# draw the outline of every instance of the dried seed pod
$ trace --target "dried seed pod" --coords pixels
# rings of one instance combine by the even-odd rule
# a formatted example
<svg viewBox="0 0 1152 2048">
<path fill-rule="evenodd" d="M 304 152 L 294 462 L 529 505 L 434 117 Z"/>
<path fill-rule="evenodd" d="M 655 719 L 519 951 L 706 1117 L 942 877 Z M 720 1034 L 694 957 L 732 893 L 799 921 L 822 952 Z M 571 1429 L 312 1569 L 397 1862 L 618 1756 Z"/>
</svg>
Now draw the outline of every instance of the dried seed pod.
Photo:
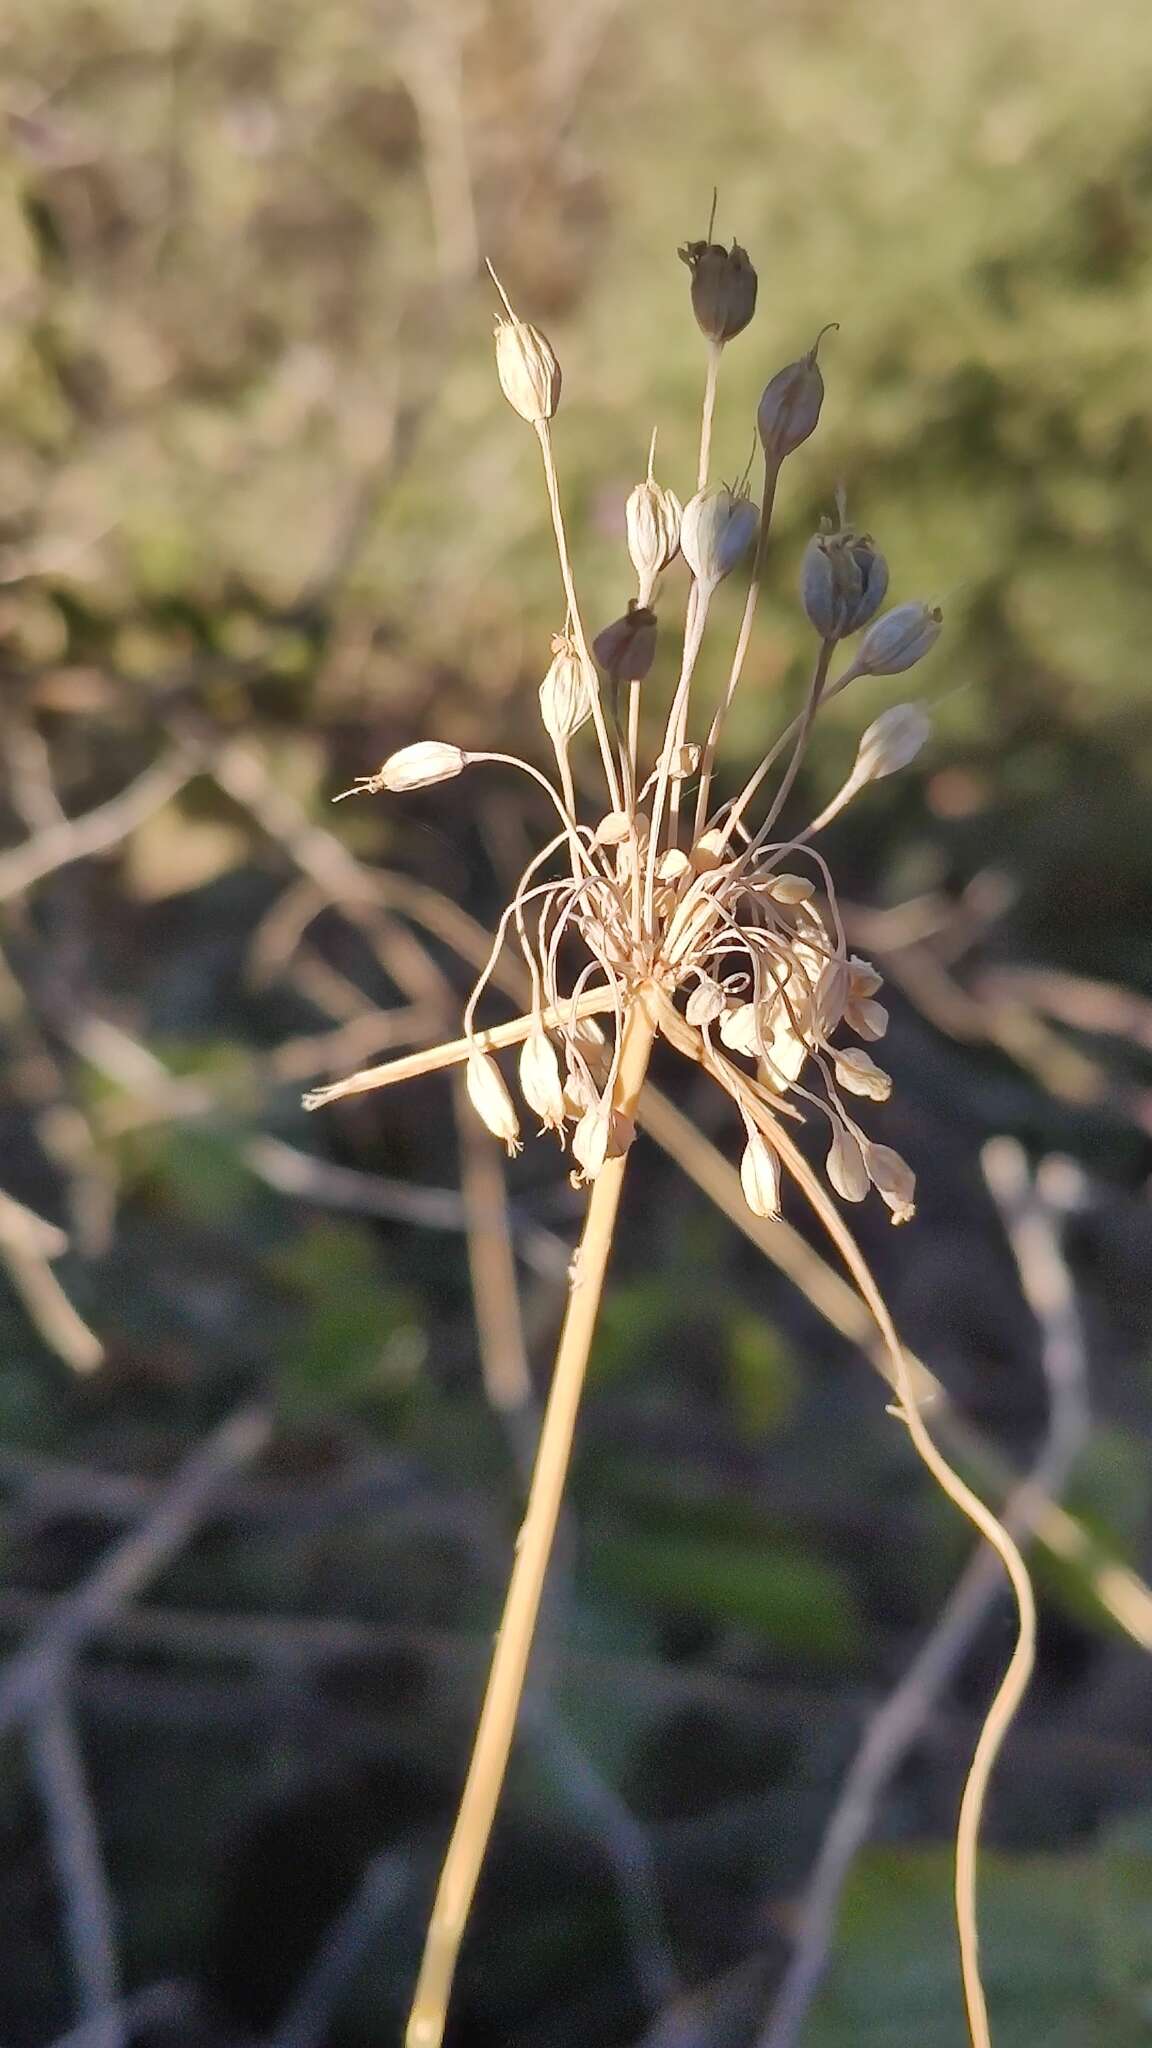
<svg viewBox="0 0 1152 2048">
<path fill-rule="evenodd" d="M 628 837 L 632 829 L 629 815 L 622 811 L 614 811 L 605 815 L 599 822 L 594 833 L 593 842 L 595 846 L 608 847 L 617 846 Z"/>
<path fill-rule="evenodd" d="M 866 1141 L 863 1155 L 869 1178 L 890 1210 L 894 1224 L 902 1224 L 910 1220 L 915 1212 L 915 1173 L 899 1153 L 889 1146 Z"/>
<path fill-rule="evenodd" d="M 511 1097 L 497 1066 L 490 1056 L 474 1049 L 468 1056 L 466 1071 L 466 1088 L 474 1107 L 490 1132 L 504 1144 L 511 1157 L 520 1150 L 519 1123 Z"/>
<path fill-rule="evenodd" d="M 844 1015 L 845 1024 L 860 1037 L 870 1040 L 878 1040 L 884 1036 L 888 1026 L 888 1012 L 884 1005 L 874 1000 L 875 995 L 882 985 L 882 978 L 870 963 L 856 956 L 849 958 L 849 996 Z"/>
<path fill-rule="evenodd" d="M 686 853 L 678 847 L 667 848 L 657 863 L 656 875 L 659 880 L 666 883 L 678 883 L 691 869 L 691 863 Z"/>
<path fill-rule="evenodd" d="M 728 1049 L 749 1057 L 759 1057 L 763 1051 L 761 1021 L 757 1006 L 746 1001 L 727 1008 L 720 1021 L 719 1034 L 721 1041 Z"/>
<path fill-rule="evenodd" d="M 552 641 L 553 659 L 539 690 L 539 698 L 542 721 L 555 746 L 561 750 L 592 714 L 591 689 L 587 672 L 572 640 L 566 635 L 556 635 Z"/>
<path fill-rule="evenodd" d="M 795 907 L 810 900 L 815 892 L 815 884 L 809 877 L 791 874 L 781 874 L 768 878 L 768 892 L 774 901 L 786 907 Z"/>
<path fill-rule="evenodd" d="M 758 407 L 757 422 L 760 437 L 768 463 L 777 463 L 808 439 L 817 425 L 824 397 L 824 384 L 817 360 L 818 350 L 825 328 L 805 355 L 776 373 L 765 388 Z"/>
<path fill-rule="evenodd" d="M 736 567 L 755 539 L 759 523 L 759 513 L 746 494 L 736 493 L 725 486 L 717 486 L 697 493 L 685 506 L 681 529 L 681 551 L 696 580 L 705 590 L 710 591 Z"/>
<path fill-rule="evenodd" d="M 868 1191 L 869 1179 L 860 1145 L 854 1134 L 842 1125 L 837 1123 L 826 1163 L 827 1178 L 834 1191 L 844 1200 L 855 1203 L 865 1200 Z"/>
<path fill-rule="evenodd" d="M 374 775 L 360 779 L 355 788 L 340 793 L 336 800 L 359 793 L 377 793 L 384 790 L 400 793 L 432 785 L 459 776 L 470 758 L 458 747 L 437 741 L 419 741 L 404 747 L 389 757 Z"/>
<path fill-rule="evenodd" d="M 566 1113 L 563 1087 L 557 1055 L 551 1040 L 541 1026 L 536 1025 L 529 1033 L 522 1045 L 518 1067 L 520 1088 L 527 1106 L 539 1117 L 545 1129 L 560 1130 L 563 1126 Z"/>
<path fill-rule="evenodd" d="M 910 703 L 892 707 L 877 718 L 865 731 L 860 740 L 853 778 L 860 783 L 883 778 L 910 765 L 932 734 L 932 723 L 926 711 L 918 704 Z"/>
<path fill-rule="evenodd" d="M 869 537 L 845 530 L 814 535 L 805 551 L 801 573 L 801 597 L 808 620 L 824 640 L 840 640 L 862 628 L 874 617 L 886 593 L 888 582 L 888 564 Z"/>
<path fill-rule="evenodd" d="M 643 680 L 651 669 L 656 647 L 657 619 L 653 611 L 631 599 L 626 613 L 603 629 L 593 642 L 593 652 L 598 663 L 616 683 L 638 682 Z"/>
<path fill-rule="evenodd" d="M 838 1084 L 850 1093 L 878 1102 L 888 1101 L 892 1091 L 892 1078 L 860 1048 L 836 1049 L 834 1056 L 834 1068 Z"/>
<path fill-rule="evenodd" d="M 658 577 L 679 552 L 682 506 L 674 493 L 659 486 L 650 475 L 645 481 L 637 485 L 629 495 L 626 506 L 626 529 L 629 554 L 639 582 L 639 604 L 647 606 Z"/>
<path fill-rule="evenodd" d="M 635 1136 L 635 1128 L 631 1119 L 612 1109 L 604 1099 L 598 1097 L 581 1117 L 572 1136 L 572 1152 L 581 1170 L 581 1177 L 586 1181 L 594 1181 L 608 1159 L 622 1156 L 629 1148 Z"/>
<path fill-rule="evenodd" d="M 916 664 L 934 645 L 941 631 L 942 613 L 939 608 L 913 602 L 895 607 L 874 621 L 866 634 L 852 665 L 857 674 L 884 675 L 903 673 Z"/>
<path fill-rule="evenodd" d="M 763 1218 L 778 1218 L 781 1213 L 781 1171 L 778 1157 L 760 1130 L 745 1116 L 747 1142 L 741 1159 L 740 1174 L 742 1190 L 749 1208 L 753 1214 Z"/>
<path fill-rule="evenodd" d="M 722 828 L 711 828 L 700 835 L 691 849 L 690 858 L 693 867 L 698 874 L 714 871 L 731 857 L 726 841 L 726 836 Z"/>
<path fill-rule="evenodd" d="M 727 1009 L 727 998 L 723 989 L 712 978 L 702 975 L 688 997 L 685 1008 L 685 1018 L 689 1025 L 701 1028 L 724 1016 Z"/>
<path fill-rule="evenodd" d="M 745 329 L 754 315 L 757 295 L 757 274 L 745 249 L 734 240 L 730 250 L 709 241 L 686 242 L 677 252 L 690 271 L 692 307 L 699 327 L 708 340 L 722 346 Z"/>
<path fill-rule="evenodd" d="M 496 358 L 498 377 L 505 396 L 522 418 L 534 424 L 550 418 L 556 413 L 561 389 L 561 371 L 555 354 L 546 338 L 539 330 L 516 315 L 493 270 L 493 278 L 505 306 L 507 317 L 498 317 L 495 328 Z"/>
</svg>

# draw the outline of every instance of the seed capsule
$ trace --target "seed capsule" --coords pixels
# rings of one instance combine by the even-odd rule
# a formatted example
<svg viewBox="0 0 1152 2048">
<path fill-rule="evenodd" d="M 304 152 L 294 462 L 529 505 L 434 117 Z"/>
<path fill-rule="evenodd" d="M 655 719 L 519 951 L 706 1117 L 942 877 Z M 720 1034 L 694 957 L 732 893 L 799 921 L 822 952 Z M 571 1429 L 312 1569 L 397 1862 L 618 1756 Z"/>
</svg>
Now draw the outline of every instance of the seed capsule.
<svg viewBox="0 0 1152 2048">
<path fill-rule="evenodd" d="M 758 407 L 757 426 L 766 457 L 771 462 L 778 462 L 802 444 L 813 432 L 818 421 L 824 397 L 824 382 L 818 365 L 817 354 L 824 328 L 806 355 L 777 372 L 765 388 Z"/>
<path fill-rule="evenodd" d="M 765 1218 L 778 1218 L 781 1213 L 781 1172 L 779 1159 L 759 1129 L 745 1116 L 747 1143 L 741 1159 L 740 1174 L 742 1190 L 749 1208 L 753 1214 Z"/>
<path fill-rule="evenodd" d="M 656 648 L 657 622 L 655 613 L 631 599 L 627 612 L 601 631 L 593 642 L 593 652 L 598 663 L 616 683 L 643 681 L 651 668 Z"/>
<path fill-rule="evenodd" d="M 553 660 L 539 690 L 539 699 L 542 721 L 555 746 L 562 749 L 591 715 L 592 705 L 588 676 L 573 641 L 567 635 L 557 635 L 552 639 Z"/>
<path fill-rule="evenodd" d="M 837 1050 L 834 1056 L 834 1066 L 837 1082 L 848 1092 L 878 1102 L 888 1101 L 892 1091 L 892 1079 L 860 1047 Z"/>
<path fill-rule="evenodd" d="M 868 630 L 855 658 L 854 667 L 858 674 L 883 675 L 902 673 L 914 666 L 934 645 L 941 631 L 942 613 L 938 607 L 930 608 L 922 603 L 908 603 L 893 608 L 876 620 Z"/>
<path fill-rule="evenodd" d="M 486 1054 L 474 1050 L 469 1054 L 466 1071 L 466 1085 L 468 1094 L 479 1116 L 491 1133 L 503 1142 L 510 1156 L 514 1156 L 520 1149 L 519 1124 L 511 1097 L 495 1062 Z"/>
<path fill-rule="evenodd" d="M 638 602 L 644 607 L 649 603 L 657 578 L 672 561 L 679 550 L 682 507 L 674 492 L 661 488 L 650 476 L 630 493 L 626 506 L 626 529 L 629 554 L 639 582 Z"/>
<path fill-rule="evenodd" d="M 849 529 L 814 536 L 805 551 L 801 573 L 801 596 L 808 619 L 824 640 L 839 640 L 859 630 L 873 618 L 884 598 L 888 583 L 888 564 L 867 535 L 857 535 Z"/>
<path fill-rule="evenodd" d="M 400 793 L 428 786 L 453 778 L 462 772 L 469 757 L 455 745 L 434 741 L 421 741 L 413 743 L 391 755 L 374 775 L 360 779 L 354 788 L 340 793 L 336 801 L 357 793 L 378 793 L 383 790 Z"/>
<path fill-rule="evenodd" d="M 932 721 L 921 705 L 910 703 L 894 706 L 880 715 L 865 731 L 861 738 L 853 776 L 859 782 L 881 779 L 910 765 L 932 734 Z"/>
<path fill-rule="evenodd" d="M 759 522 L 758 511 L 747 496 L 734 493 L 724 485 L 699 492 L 685 506 L 681 528 L 681 552 L 698 583 L 709 592 L 735 568 L 755 539 Z"/>
<path fill-rule="evenodd" d="M 530 1031 L 522 1046 L 518 1066 L 520 1088 L 527 1106 L 539 1117 L 545 1129 L 560 1130 L 563 1126 L 566 1112 L 558 1059 L 553 1044 L 543 1029 L 537 1026 Z"/>
<path fill-rule="evenodd" d="M 561 371 L 551 345 L 540 331 L 516 315 L 493 270 L 493 278 L 505 306 L 507 317 L 498 317 L 495 328 L 496 358 L 498 377 L 505 396 L 522 418 L 533 424 L 552 417 L 557 410 L 561 386 Z"/>
<path fill-rule="evenodd" d="M 730 250 L 709 241 L 687 242 L 677 252 L 691 272 L 691 300 L 698 326 L 709 340 L 722 346 L 746 328 L 755 312 L 758 278 L 746 250 L 734 240 Z"/>
<path fill-rule="evenodd" d="M 854 1135 L 843 1126 L 837 1125 L 826 1163 L 827 1176 L 834 1191 L 844 1200 L 855 1203 L 865 1200 L 868 1191 L 869 1179 L 860 1145 Z"/>
<path fill-rule="evenodd" d="M 864 1149 L 864 1159 L 869 1177 L 891 1212 L 894 1225 L 910 1221 L 915 1212 L 915 1173 L 902 1156 L 891 1147 L 866 1141 Z"/>
</svg>

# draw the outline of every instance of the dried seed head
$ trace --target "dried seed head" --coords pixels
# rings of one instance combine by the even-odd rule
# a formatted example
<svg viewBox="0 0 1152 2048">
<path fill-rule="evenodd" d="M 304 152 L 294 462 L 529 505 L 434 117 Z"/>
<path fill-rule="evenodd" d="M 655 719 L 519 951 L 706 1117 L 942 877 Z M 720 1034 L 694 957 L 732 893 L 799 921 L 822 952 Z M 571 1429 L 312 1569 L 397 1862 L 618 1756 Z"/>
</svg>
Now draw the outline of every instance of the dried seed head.
<svg viewBox="0 0 1152 2048">
<path fill-rule="evenodd" d="M 557 635 L 552 639 L 553 659 L 539 690 L 541 716 L 546 730 L 557 748 L 563 749 L 574 734 L 589 718 L 592 710 L 591 691 L 587 674 L 573 641 L 566 635 Z"/>
<path fill-rule="evenodd" d="M 834 1191 L 844 1200 L 855 1203 L 865 1200 L 868 1191 L 869 1179 L 860 1145 L 854 1134 L 842 1125 L 837 1124 L 826 1163 L 827 1176 Z"/>
<path fill-rule="evenodd" d="M 643 681 L 651 668 L 656 648 L 657 620 L 653 611 L 631 599 L 627 612 L 600 632 L 593 643 L 593 652 L 598 663 L 618 683 Z"/>
<path fill-rule="evenodd" d="M 672 561 L 679 550 L 682 506 L 674 493 L 659 486 L 650 475 L 645 481 L 637 485 L 629 495 L 626 506 L 626 529 L 629 554 L 639 582 L 639 603 L 647 606 L 657 578 Z"/>
<path fill-rule="evenodd" d="M 534 424 L 552 417 L 557 410 L 561 386 L 561 372 L 555 355 L 545 335 L 516 315 L 499 280 L 489 264 L 489 269 L 505 307 L 507 318 L 498 317 L 495 328 L 496 358 L 499 381 L 506 398 L 523 419 Z"/>
<path fill-rule="evenodd" d="M 709 340 L 722 346 L 746 328 L 754 315 L 757 293 L 757 273 L 744 248 L 734 241 L 730 250 L 709 241 L 692 241 L 681 246 L 677 253 L 690 270 L 692 307 L 700 329 Z"/>
<path fill-rule="evenodd" d="M 777 372 L 764 389 L 758 408 L 757 423 L 760 437 L 768 463 L 778 462 L 802 444 L 813 432 L 818 421 L 824 397 L 824 384 L 817 360 L 819 344 L 826 327 L 806 355 Z"/>
<path fill-rule="evenodd" d="M 735 568 L 755 538 L 759 522 L 758 511 L 746 494 L 734 492 L 724 485 L 697 493 L 685 506 L 681 529 L 681 550 L 697 582 L 709 591 Z"/>
<path fill-rule="evenodd" d="M 388 758 L 376 774 L 361 779 L 354 788 L 340 793 L 336 800 L 359 793 L 377 793 L 384 790 L 394 793 L 402 793 L 451 779 L 460 774 L 468 762 L 468 756 L 456 746 L 436 741 L 419 741 L 404 747 Z"/>
<path fill-rule="evenodd" d="M 846 529 L 814 535 L 805 552 L 801 573 L 801 596 L 808 619 L 824 640 L 839 640 L 859 630 L 874 617 L 887 591 L 888 565 L 869 537 Z"/>
<path fill-rule="evenodd" d="M 910 703 L 892 707 L 874 720 L 861 737 L 853 777 L 859 782 L 881 779 L 908 766 L 915 758 L 932 734 L 931 720 L 921 705 Z"/>
<path fill-rule="evenodd" d="M 895 607 L 876 620 L 865 635 L 853 664 L 856 674 L 887 675 L 905 672 L 917 663 L 934 645 L 941 631 L 942 613 L 938 607 L 931 608 L 922 603 L 911 602 Z"/>
<path fill-rule="evenodd" d="M 892 1078 L 874 1062 L 866 1052 L 858 1048 L 836 1049 L 834 1056 L 834 1067 L 837 1081 L 847 1092 L 878 1102 L 888 1101 L 892 1091 Z"/>
<path fill-rule="evenodd" d="M 778 1218 L 781 1213 L 781 1173 L 779 1159 L 760 1130 L 745 1116 L 747 1143 L 741 1160 L 740 1175 L 744 1197 L 752 1213 L 763 1218 Z"/>
<path fill-rule="evenodd" d="M 504 1144 L 511 1157 L 520 1150 L 519 1123 L 511 1097 L 496 1064 L 489 1056 L 474 1049 L 469 1055 L 466 1070 L 466 1087 L 474 1108 L 490 1132 Z"/>
<path fill-rule="evenodd" d="M 891 1147 L 866 1140 L 864 1148 L 864 1159 L 869 1178 L 890 1210 L 894 1224 L 902 1224 L 910 1220 L 915 1212 L 915 1174 L 902 1156 Z"/>
<path fill-rule="evenodd" d="M 520 1088 L 527 1106 L 539 1117 L 545 1129 L 559 1130 L 563 1127 L 566 1111 L 558 1059 L 553 1044 L 541 1026 L 534 1026 L 522 1044 L 518 1067 Z"/>
</svg>

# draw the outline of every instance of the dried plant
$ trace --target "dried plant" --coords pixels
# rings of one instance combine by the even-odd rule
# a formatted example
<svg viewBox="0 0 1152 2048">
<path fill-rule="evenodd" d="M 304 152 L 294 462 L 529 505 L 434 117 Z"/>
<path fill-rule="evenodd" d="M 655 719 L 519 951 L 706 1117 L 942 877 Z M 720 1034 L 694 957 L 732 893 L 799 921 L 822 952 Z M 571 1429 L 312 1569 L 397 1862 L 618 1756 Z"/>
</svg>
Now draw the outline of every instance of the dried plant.
<svg viewBox="0 0 1152 2048">
<path fill-rule="evenodd" d="M 560 401 L 561 371 L 549 342 L 502 298 L 495 353 L 502 391 L 538 437 L 567 610 L 540 693 L 541 719 L 556 760 L 554 780 L 528 761 L 431 740 L 404 747 L 344 796 L 425 788 L 489 760 L 517 767 L 548 793 L 558 828 L 526 865 L 466 1007 L 462 1038 L 316 1091 L 309 1106 L 458 1063 L 477 1114 L 511 1154 L 520 1148 L 520 1117 L 493 1053 L 519 1045 L 518 1086 L 526 1108 L 571 1151 L 575 1180 L 590 1189 L 525 1516 L 466 1785 L 440 1881 L 408 2030 L 408 2048 L 434 2048 L 442 2037 L 455 1965 L 510 1752 L 613 1235 L 639 1094 L 657 1036 L 702 1068 L 731 1101 L 742 1132 L 741 1187 L 756 1216 L 778 1215 L 784 1176 L 796 1184 L 834 1240 L 889 1350 L 899 1412 L 926 1467 L 1002 1559 L 1019 1607 L 1017 1644 L 982 1731 L 963 1797 L 958 1833 L 956 1894 L 965 2000 L 974 2048 L 990 2042 L 976 1946 L 975 1849 L 988 1776 L 1030 1673 L 1035 1618 L 1027 1572 L 1010 1534 L 943 1458 L 927 1431 L 887 1307 L 837 1206 L 878 1194 L 898 1224 L 914 1214 L 914 1175 L 904 1159 L 858 1123 L 848 1101 L 884 1104 L 893 1084 L 868 1050 L 888 1026 L 875 968 L 847 950 L 832 874 L 814 842 L 820 830 L 869 784 L 909 765 L 931 732 L 925 710 L 907 702 L 887 710 L 866 729 L 844 786 L 801 830 L 782 823 L 820 709 L 860 677 L 904 674 L 929 652 L 941 629 L 940 611 L 918 602 L 882 611 L 889 569 L 874 541 L 848 524 L 844 504 L 804 553 L 800 598 L 817 643 L 805 702 L 735 797 L 713 804 L 713 779 L 722 730 L 745 671 L 781 466 L 816 429 L 825 392 L 816 343 L 766 384 L 757 412 L 764 481 L 758 508 L 747 483 L 709 485 L 712 424 L 723 348 L 753 319 L 757 277 L 745 249 L 711 241 L 685 244 L 693 308 L 708 349 L 696 493 L 683 504 L 648 469 L 626 502 L 627 545 L 638 587 L 625 612 L 589 642 L 577 595 L 555 467 L 551 423 Z M 640 762 L 640 699 L 656 660 L 662 578 L 679 553 L 691 574 L 677 675 L 655 759 Z M 694 676 L 719 585 L 751 559 L 751 575 L 729 675 L 712 715 L 690 740 Z M 522 952 L 533 996 L 526 1015 L 486 1031 L 476 1025 L 477 1007 L 506 944 Z M 588 821 L 577 808 L 571 749 L 588 732 L 606 791 L 600 815 Z M 823 1180 L 795 1142 L 794 1125 L 813 1120 L 828 1129 Z"/>
</svg>

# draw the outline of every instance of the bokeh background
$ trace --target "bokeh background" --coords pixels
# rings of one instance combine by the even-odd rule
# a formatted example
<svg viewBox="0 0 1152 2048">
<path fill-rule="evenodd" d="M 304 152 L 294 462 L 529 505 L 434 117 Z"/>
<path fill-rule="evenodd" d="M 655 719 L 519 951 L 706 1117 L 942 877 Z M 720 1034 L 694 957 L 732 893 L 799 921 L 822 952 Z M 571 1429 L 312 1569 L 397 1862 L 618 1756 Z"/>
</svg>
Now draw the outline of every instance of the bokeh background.
<svg viewBox="0 0 1152 2048">
<path fill-rule="evenodd" d="M 396 2040 L 469 1741 L 580 1208 L 554 1149 L 533 1143 L 507 1174 L 443 1078 L 306 1116 L 304 1087 L 455 1028 L 473 953 L 542 821 L 533 796 L 497 771 L 407 799 L 329 809 L 329 796 L 412 737 L 536 750 L 535 691 L 562 615 L 534 444 L 495 387 L 485 254 L 559 349 L 566 380 L 556 439 L 588 618 L 603 623 L 629 594 L 621 509 L 658 424 L 660 477 L 689 487 L 704 363 L 676 243 L 705 233 L 711 196 L 760 269 L 760 313 L 724 359 L 715 461 L 743 470 L 759 388 L 831 319 L 821 431 L 787 466 L 768 585 L 724 772 L 735 784 L 798 701 L 805 657 L 795 569 L 838 483 L 891 558 L 894 595 L 941 602 L 948 630 L 922 674 L 938 732 L 916 769 L 872 792 L 830 837 L 853 936 L 892 985 L 890 1135 L 922 1176 L 917 1221 L 860 1224 L 906 1340 L 944 1383 L 939 1426 L 992 1496 L 1050 1440 L 1053 1358 L 1075 1400 L 1063 1543 L 1033 1549 L 1042 1605 L 1040 1672 L 990 1804 L 986 1959 L 999 2048 L 1133 2048 L 1152 2037 L 1152 1664 L 1147 1660 L 1152 1392 L 1152 24 L 1142 0 L 724 0 L 569 0 L 7 0 L 0 23 L 0 1034 L 1 1486 L 0 2043 L 209 2048 L 380 2048 Z M 969 1555 L 966 1530 L 922 1478 L 869 1359 L 869 1339 L 795 1201 L 781 1268 L 711 1201 L 738 1146 L 724 1107 L 662 1060 L 655 1079 L 692 1123 L 638 1145 L 535 1685 L 460 1979 L 455 2048 L 764 2048 L 816 1857 L 861 1735 L 932 1629 Z M 1012 1636 L 1008 1602 L 988 1593 L 949 1683 L 922 1703 L 849 1878 L 829 1975 L 802 2032 L 810 2048 L 957 2048 L 963 2038 L 949 1910 L 950 1836 L 967 1757 Z M 1077 1311 L 1042 1342 L 980 1154 L 997 1135 L 1046 1160 L 1027 1243 L 1062 1247 Z M 836 703 L 804 778 L 813 805 L 833 791 L 864 723 L 910 688 L 873 681 Z M 711 663 L 729 646 L 738 597 L 725 597 Z"/>
</svg>

